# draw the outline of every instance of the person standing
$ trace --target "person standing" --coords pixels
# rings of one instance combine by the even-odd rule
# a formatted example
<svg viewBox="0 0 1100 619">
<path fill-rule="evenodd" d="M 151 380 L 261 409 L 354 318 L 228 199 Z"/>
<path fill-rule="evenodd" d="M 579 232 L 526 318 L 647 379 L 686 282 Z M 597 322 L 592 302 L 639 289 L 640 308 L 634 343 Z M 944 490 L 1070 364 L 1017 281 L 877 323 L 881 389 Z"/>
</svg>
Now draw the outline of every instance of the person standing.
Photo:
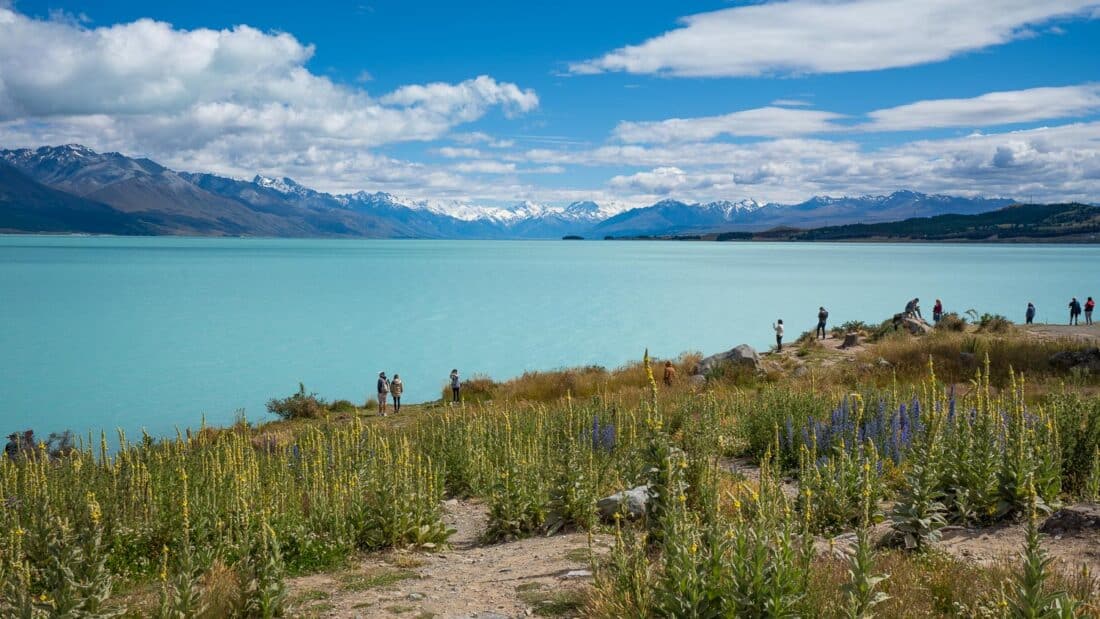
<svg viewBox="0 0 1100 619">
<path fill-rule="evenodd" d="M 392 398 L 394 414 L 399 414 L 401 406 L 401 398 L 403 391 L 403 382 L 400 378 L 399 374 L 395 374 L 390 384 L 390 391 Z"/>
<path fill-rule="evenodd" d="M 664 384 L 668 387 L 671 387 L 675 378 L 676 372 L 675 368 L 670 360 L 666 360 L 664 367 L 663 380 Z"/>
<path fill-rule="evenodd" d="M 377 382 L 377 389 L 378 411 L 380 415 L 384 417 L 388 414 L 386 412 L 387 398 L 390 390 L 390 385 L 388 380 L 384 371 L 379 374 Z"/>
<path fill-rule="evenodd" d="M 782 343 L 784 332 L 784 327 L 782 319 L 778 319 L 776 323 L 773 323 L 773 329 L 775 330 L 777 346 L 777 352 L 782 352 Z"/>
<path fill-rule="evenodd" d="M 818 320 L 815 336 L 821 339 L 826 339 L 826 325 L 829 314 L 827 310 L 823 307 L 819 307 Z"/>
<path fill-rule="evenodd" d="M 452 393 L 452 405 L 460 403 L 460 397 L 461 383 L 458 370 L 454 368 L 450 374 L 450 381 Z"/>
<path fill-rule="evenodd" d="M 1029 301 L 1025 314 L 1026 324 L 1033 324 L 1034 319 L 1036 314 L 1036 309 L 1033 303 Z"/>
<path fill-rule="evenodd" d="M 1086 321 L 1086 325 L 1092 325 L 1092 314 L 1095 307 L 1095 302 L 1091 296 L 1089 296 L 1084 306 L 1084 312 Z"/>
<path fill-rule="evenodd" d="M 943 314 L 943 307 L 941 299 L 936 299 L 933 309 L 933 323 L 938 324 L 942 318 Z"/>
<path fill-rule="evenodd" d="M 1081 313 L 1081 304 L 1074 296 L 1069 304 L 1070 316 L 1070 325 L 1074 325 L 1079 324 L 1079 317 Z"/>
</svg>

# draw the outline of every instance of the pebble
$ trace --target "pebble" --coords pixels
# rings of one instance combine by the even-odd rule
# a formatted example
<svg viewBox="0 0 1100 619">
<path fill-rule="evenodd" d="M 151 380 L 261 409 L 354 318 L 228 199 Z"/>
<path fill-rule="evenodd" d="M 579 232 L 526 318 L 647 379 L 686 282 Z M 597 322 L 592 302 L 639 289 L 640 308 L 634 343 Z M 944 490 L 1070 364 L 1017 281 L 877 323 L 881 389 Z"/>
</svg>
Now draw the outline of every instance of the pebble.
<svg viewBox="0 0 1100 619">
<path fill-rule="evenodd" d="M 565 573 L 562 577 L 564 579 L 577 579 L 592 578 L 592 573 L 590 570 L 580 569 L 578 570 L 570 570 Z"/>
</svg>

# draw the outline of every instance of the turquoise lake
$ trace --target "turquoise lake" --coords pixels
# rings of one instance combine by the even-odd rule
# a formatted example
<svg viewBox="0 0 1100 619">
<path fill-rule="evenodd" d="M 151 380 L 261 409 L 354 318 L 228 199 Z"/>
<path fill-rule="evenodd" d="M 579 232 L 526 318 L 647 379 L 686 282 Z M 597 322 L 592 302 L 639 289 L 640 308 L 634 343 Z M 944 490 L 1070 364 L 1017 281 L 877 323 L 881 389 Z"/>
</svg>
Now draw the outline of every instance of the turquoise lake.
<svg viewBox="0 0 1100 619">
<path fill-rule="evenodd" d="M 0 236 L 0 431 L 115 430 L 168 434 L 178 427 L 230 423 L 241 408 L 251 420 L 265 417 L 265 400 L 291 394 L 300 382 L 326 398 L 364 401 L 373 391 L 377 372 L 400 373 L 406 384 L 406 403 L 438 398 L 450 369 L 508 379 L 525 371 L 591 364 L 613 367 L 640 358 L 646 346 L 657 357 L 695 350 L 710 354 L 745 342 L 762 349 L 773 342 L 771 321 L 784 318 L 790 339 L 814 327 L 818 305 L 829 307 L 832 325 L 854 318 L 876 323 L 901 310 L 907 299 L 920 296 L 926 316 L 938 296 L 949 311 L 997 312 L 1021 321 L 1027 301 L 1036 302 L 1039 322 L 1063 321 L 1070 296 L 1100 295 L 1100 247 L 1036 245 L 792 244 L 677 242 L 577 242 L 371 241 Z"/>
</svg>

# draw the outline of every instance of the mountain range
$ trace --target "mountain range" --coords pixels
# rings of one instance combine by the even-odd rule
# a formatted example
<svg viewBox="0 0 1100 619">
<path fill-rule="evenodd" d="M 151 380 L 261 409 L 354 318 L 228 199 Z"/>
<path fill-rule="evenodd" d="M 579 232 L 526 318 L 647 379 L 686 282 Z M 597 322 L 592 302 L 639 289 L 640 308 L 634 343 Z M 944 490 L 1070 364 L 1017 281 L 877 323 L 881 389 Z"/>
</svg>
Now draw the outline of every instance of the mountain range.
<svg viewBox="0 0 1100 619">
<path fill-rule="evenodd" d="M 203 173 L 177 172 L 146 158 L 131 158 L 118 153 L 99 153 L 78 144 L 0 151 L 0 232 L 232 236 L 505 239 L 540 239 L 576 235 L 590 238 L 646 236 L 732 231 L 759 231 L 781 226 L 804 228 L 859 223 L 875 223 L 946 214 L 977 214 L 1012 205 L 1012 200 L 958 197 L 899 191 L 886 196 L 816 197 L 795 205 L 761 204 L 754 201 L 697 203 L 664 200 L 650 206 L 628 209 L 621 205 L 579 201 L 563 207 L 524 202 L 508 207 L 479 206 L 457 201 L 411 200 L 380 192 L 333 194 L 316 191 L 289 179 L 259 176 L 247 181 Z"/>
</svg>

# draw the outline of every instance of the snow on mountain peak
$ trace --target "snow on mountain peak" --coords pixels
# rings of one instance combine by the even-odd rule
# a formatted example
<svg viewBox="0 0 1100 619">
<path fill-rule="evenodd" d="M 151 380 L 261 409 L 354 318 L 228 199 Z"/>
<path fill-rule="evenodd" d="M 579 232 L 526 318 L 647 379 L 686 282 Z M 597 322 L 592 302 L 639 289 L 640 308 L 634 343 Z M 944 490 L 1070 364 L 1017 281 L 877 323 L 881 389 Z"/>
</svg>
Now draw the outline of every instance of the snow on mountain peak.
<svg viewBox="0 0 1100 619">
<path fill-rule="evenodd" d="M 258 175 L 252 180 L 254 184 L 276 191 L 283 194 L 302 194 L 308 192 L 309 190 L 292 179 L 288 177 L 275 178 Z"/>
</svg>

